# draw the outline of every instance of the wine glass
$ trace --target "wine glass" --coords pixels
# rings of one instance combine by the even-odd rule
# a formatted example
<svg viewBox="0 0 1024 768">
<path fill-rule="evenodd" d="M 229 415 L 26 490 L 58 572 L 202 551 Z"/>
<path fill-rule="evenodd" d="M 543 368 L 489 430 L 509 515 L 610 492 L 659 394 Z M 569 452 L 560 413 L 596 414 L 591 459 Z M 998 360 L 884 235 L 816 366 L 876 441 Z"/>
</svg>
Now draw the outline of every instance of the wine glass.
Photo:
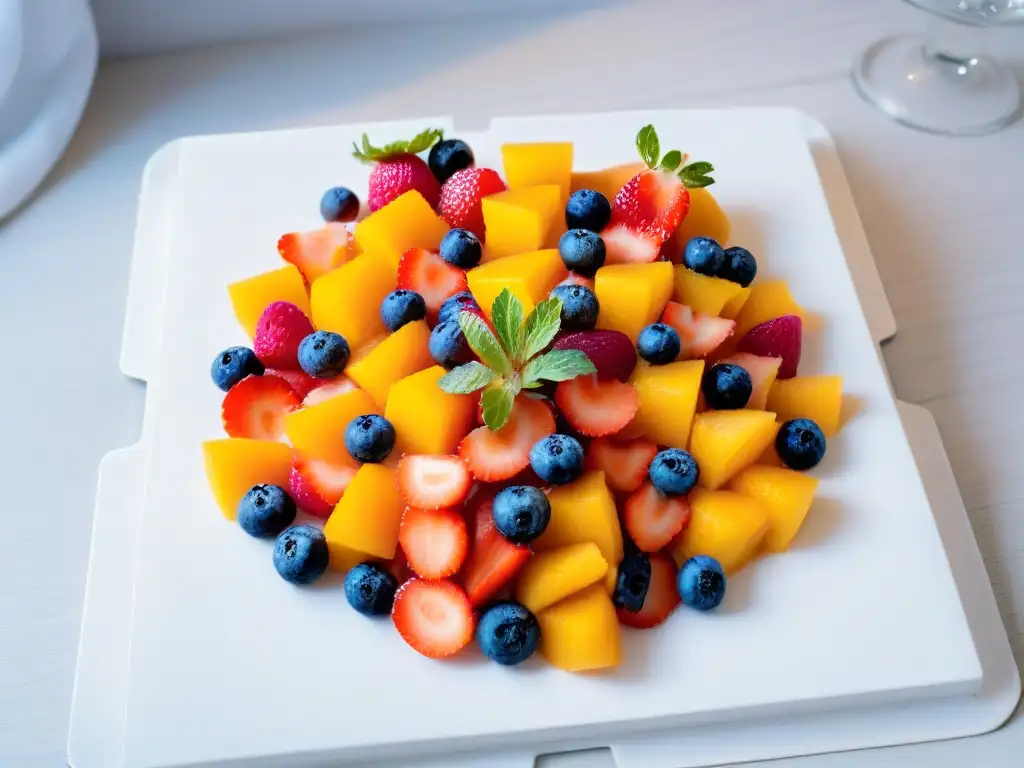
<svg viewBox="0 0 1024 768">
<path fill-rule="evenodd" d="M 1021 89 L 1012 71 L 998 60 L 980 54 L 980 41 L 987 28 L 997 25 L 1024 24 L 1024 0 L 904 0 L 941 18 L 928 36 L 901 36 L 884 39 L 867 48 L 854 63 L 852 74 L 854 85 L 862 97 L 898 122 L 923 131 L 947 135 L 981 135 L 999 130 L 1015 120 L 1021 112 Z"/>
</svg>

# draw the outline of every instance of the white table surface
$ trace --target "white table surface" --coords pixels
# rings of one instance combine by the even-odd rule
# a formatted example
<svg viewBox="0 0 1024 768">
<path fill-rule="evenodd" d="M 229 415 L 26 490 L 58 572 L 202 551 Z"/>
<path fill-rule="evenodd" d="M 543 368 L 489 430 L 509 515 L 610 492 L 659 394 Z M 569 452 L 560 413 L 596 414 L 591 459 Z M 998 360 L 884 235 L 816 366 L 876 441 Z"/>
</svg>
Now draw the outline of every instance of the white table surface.
<svg viewBox="0 0 1024 768">
<path fill-rule="evenodd" d="M 187 134 L 255 130 L 448 113 L 469 130 L 498 115 L 664 106 L 792 105 L 821 118 L 837 141 L 900 331 L 884 352 L 898 396 L 926 406 L 935 415 L 984 556 L 1018 661 L 1024 660 L 1024 411 L 1018 403 L 1024 377 L 1024 122 L 992 137 L 953 140 L 919 134 L 897 126 L 858 100 L 845 74 L 856 51 L 881 35 L 924 29 L 929 17 L 895 0 L 760 0 L 644 2 L 605 0 L 586 13 L 511 18 L 499 24 L 444 23 L 343 31 L 312 38 L 246 44 L 104 64 L 91 103 L 65 158 L 34 202 L 0 228 L 0 329 L 4 331 L 0 396 L 6 439 L 0 451 L 0 767 L 52 768 L 63 764 L 98 460 L 104 452 L 136 440 L 146 391 L 117 370 L 139 177 L 147 157 L 164 142 Z M 812 768 L 1019 766 L 1024 749 L 1024 712 L 995 734 L 954 742 L 782 762 Z M 992 32 L 992 49 L 1014 57 L 1024 72 L 1023 29 Z M 572 764 L 610 767 L 608 754 L 590 753 Z"/>
</svg>

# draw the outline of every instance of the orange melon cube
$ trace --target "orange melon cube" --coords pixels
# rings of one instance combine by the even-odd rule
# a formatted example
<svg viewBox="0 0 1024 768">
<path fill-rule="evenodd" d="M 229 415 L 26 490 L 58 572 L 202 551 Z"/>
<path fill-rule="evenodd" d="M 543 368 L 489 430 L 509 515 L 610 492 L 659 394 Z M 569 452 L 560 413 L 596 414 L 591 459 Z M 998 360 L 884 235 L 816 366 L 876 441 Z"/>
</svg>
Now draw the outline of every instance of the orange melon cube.
<svg viewBox="0 0 1024 768">
<path fill-rule="evenodd" d="M 344 443 L 344 432 L 351 420 L 362 415 L 379 413 L 379 409 L 371 396 L 361 389 L 354 389 L 312 406 L 302 408 L 288 414 L 284 419 L 285 432 L 293 447 L 305 457 L 341 464 L 357 465 L 348 452 Z"/>
<path fill-rule="evenodd" d="M 745 333 L 755 326 L 772 319 L 789 315 L 796 315 L 804 319 L 806 314 L 791 296 L 787 283 L 781 279 L 761 282 L 755 282 L 750 288 L 750 293 L 736 317 L 735 339 L 740 340 Z"/>
<path fill-rule="evenodd" d="M 816 375 L 814 376 L 800 376 L 785 380 L 774 381 L 768 393 L 767 407 L 776 413 L 778 420 L 782 422 L 797 418 L 807 418 L 816 422 L 828 438 L 839 432 L 842 401 L 842 377 L 837 375 Z"/>
<path fill-rule="evenodd" d="M 585 474 L 572 483 L 554 488 L 547 494 L 551 509 L 550 521 L 544 532 L 534 543 L 534 549 L 538 552 L 589 541 L 597 545 L 606 563 L 616 567 L 623 557 L 623 540 L 615 501 L 606 483 L 604 472 L 594 471 Z"/>
<path fill-rule="evenodd" d="M 348 487 L 324 526 L 324 533 L 333 558 L 336 549 L 349 567 L 353 558 L 344 550 L 349 550 L 388 560 L 394 557 L 397 548 L 400 524 L 405 505 L 397 489 L 395 470 L 382 464 L 363 464 L 356 473 Z"/>
<path fill-rule="evenodd" d="M 518 576 L 516 599 L 535 614 L 544 609 L 596 582 L 604 583 L 609 566 L 594 542 L 582 542 L 537 554 L 529 560 Z"/>
<path fill-rule="evenodd" d="M 744 290 L 739 284 L 723 279 L 700 274 L 680 265 L 673 268 L 674 280 L 673 301 L 690 306 L 694 312 L 715 316 L 721 316 L 723 310 L 728 303 Z"/>
<path fill-rule="evenodd" d="M 410 190 L 368 216 L 357 224 L 354 233 L 356 241 L 364 253 L 376 255 L 391 268 L 393 279 L 396 274 L 400 257 L 411 248 L 422 248 L 436 250 L 449 227 L 435 212 L 419 192 Z"/>
<path fill-rule="evenodd" d="M 356 384 L 371 395 L 379 408 L 384 409 L 389 391 L 393 383 L 407 376 L 432 366 L 434 362 L 428 348 L 430 331 L 425 321 L 418 321 L 405 324 L 396 332 L 380 341 L 356 362 L 347 366 L 346 373 Z"/>
<path fill-rule="evenodd" d="M 541 611 L 537 616 L 541 632 L 539 651 L 542 657 L 555 667 L 572 672 L 590 671 L 617 666 L 622 661 L 621 631 L 616 612 L 610 597 L 601 583 L 597 583 Z"/>
<path fill-rule="evenodd" d="M 645 435 L 655 443 L 680 448 L 687 446 L 699 396 L 701 379 L 705 365 L 703 360 L 689 360 L 654 366 L 639 362 L 630 379 L 639 396 L 639 409 L 630 427 Z"/>
<path fill-rule="evenodd" d="M 387 331 L 380 316 L 380 307 L 383 300 L 395 287 L 396 282 L 395 273 L 383 259 L 373 254 L 366 253 L 317 279 L 312 285 L 310 298 L 313 324 L 319 330 L 326 330 L 338 333 L 344 337 L 352 349 L 356 349 L 375 337 L 382 335 Z"/>
<path fill-rule="evenodd" d="M 482 211 L 486 229 L 486 246 L 485 261 L 538 250 L 543 248 L 551 231 L 562 213 L 562 189 L 556 185 L 542 185 L 509 190 L 485 197 L 482 202 Z"/>
<path fill-rule="evenodd" d="M 785 468 L 754 465 L 742 471 L 729 482 L 729 489 L 760 501 L 768 512 L 770 526 L 764 538 L 765 549 L 772 552 L 784 551 L 799 531 L 811 507 L 819 481 L 810 475 Z"/>
<path fill-rule="evenodd" d="M 553 142 L 549 143 L 522 143 L 504 144 L 501 148 L 505 176 L 509 190 L 544 185 L 557 185 L 560 190 L 560 197 L 563 202 L 568 198 L 573 164 L 573 144 L 569 142 Z"/>
<path fill-rule="evenodd" d="M 445 392 L 436 384 L 446 371 L 439 366 L 433 366 L 396 381 L 390 388 L 384 415 L 395 427 L 397 439 L 393 455 L 412 454 L 454 454 L 462 438 L 475 426 L 478 397 L 473 395 L 453 395 Z"/>
<path fill-rule="evenodd" d="M 279 301 L 289 302 L 297 306 L 310 317 L 310 303 L 303 277 L 296 267 L 290 264 L 283 267 L 248 278 L 228 285 L 228 291 L 236 317 L 250 338 L 254 335 L 259 318 L 269 304 Z"/>
<path fill-rule="evenodd" d="M 673 273 L 672 264 L 668 262 L 654 262 L 643 264 L 621 264 L 605 266 L 598 270 L 595 277 L 595 292 L 600 305 L 597 327 L 601 329 L 617 330 L 625 334 L 635 343 L 640 331 L 647 325 L 657 321 L 673 293 Z"/>
<path fill-rule="evenodd" d="M 571 193 L 583 189 L 590 189 L 601 193 L 611 202 L 626 183 L 639 173 L 648 167 L 642 162 L 638 161 L 614 166 L 596 171 L 574 172 L 571 177 Z"/>
<path fill-rule="evenodd" d="M 752 559 L 770 529 L 769 512 L 760 501 L 731 491 L 713 491 L 697 488 L 690 495 L 691 518 L 688 526 L 669 547 L 673 559 L 680 566 L 693 556 L 708 555 L 718 560 L 727 575 L 733 575 Z"/>
<path fill-rule="evenodd" d="M 699 480 L 700 486 L 713 490 L 720 488 L 737 473 L 756 461 L 769 445 L 776 431 L 775 414 L 763 411 L 743 410 L 708 411 L 697 415 L 694 419 L 689 449 L 700 469 Z"/>
<path fill-rule="evenodd" d="M 287 488 L 293 456 L 291 447 L 281 442 L 256 440 L 244 438 L 228 438 L 206 441 L 202 445 L 206 475 L 213 495 L 224 516 L 230 520 L 236 519 L 238 505 L 242 498 L 255 484 L 272 484 Z"/>
<path fill-rule="evenodd" d="M 551 290 L 569 274 L 556 249 L 546 249 L 507 257 L 478 266 L 466 273 L 470 290 L 489 318 L 494 301 L 504 288 L 508 288 L 516 297 L 522 305 L 524 316 L 528 316 L 536 304 L 547 298 Z"/>
<path fill-rule="evenodd" d="M 690 189 L 690 208 L 678 231 L 678 236 L 684 245 L 691 239 L 698 236 L 710 237 L 724 246 L 728 243 L 731 230 L 731 225 L 728 217 L 710 191 L 706 188 Z"/>
</svg>

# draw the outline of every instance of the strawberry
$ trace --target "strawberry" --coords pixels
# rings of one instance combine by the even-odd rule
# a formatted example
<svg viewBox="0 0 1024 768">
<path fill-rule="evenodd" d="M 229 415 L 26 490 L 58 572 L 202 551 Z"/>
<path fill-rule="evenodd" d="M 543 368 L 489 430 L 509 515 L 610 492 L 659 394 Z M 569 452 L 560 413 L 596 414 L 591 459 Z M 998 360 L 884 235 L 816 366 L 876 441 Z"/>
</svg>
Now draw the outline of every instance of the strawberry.
<svg viewBox="0 0 1024 768">
<path fill-rule="evenodd" d="M 484 482 L 493 482 L 510 479 L 530 464 L 530 450 L 537 441 L 556 431 L 555 419 L 551 410 L 544 402 L 522 395 L 514 400 L 509 419 L 504 426 L 495 431 L 486 426 L 477 427 L 464 438 L 459 447 L 459 454 L 466 463 L 475 479 Z"/>
<path fill-rule="evenodd" d="M 593 279 L 578 274 L 574 272 L 570 272 L 568 276 L 560 283 L 557 285 L 581 285 L 593 291 L 595 287 L 595 283 Z"/>
<path fill-rule="evenodd" d="M 638 395 L 631 385 L 614 380 L 600 381 L 593 375 L 579 377 L 560 383 L 556 391 L 556 402 L 565 417 L 573 427 L 586 436 L 599 437 L 615 433 L 627 425 L 634 418 L 639 406 Z"/>
<path fill-rule="evenodd" d="M 766 405 L 769 390 L 776 378 L 783 359 L 779 357 L 765 357 L 743 352 L 738 352 L 732 355 L 719 359 L 718 363 L 730 363 L 738 365 L 746 370 L 750 376 L 752 384 L 752 393 L 745 408 L 755 410 L 764 410 Z"/>
<path fill-rule="evenodd" d="M 398 268 L 397 288 L 415 291 L 423 297 L 430 317 L 436 317 L 445 301 L 456 294 L 468 290 L 468 284 L 465 271 L 446 263 L 436 252 L 421 248 L 411 248 L 402 255 Z"/>
<path fill-rule="evenodd" d="M 487 495 L 477 507 L 474 516 L 474 537 L 472 549 L 463 569 L 462 580 L 471 605 L 478 607 L 488 602 L 501 589 L 510 583 L 533 553 L 528 546 L 513 544 L 503 537 L 493 523 L 492 510 L 493 496 Z"/>
<path fill-rule="evenodd" d="M 316 379 L 310 378 L 317 384 L 306 393 L 302 404 L 304 408 L 316 405 L 337 396 L 356 389 L 355 384 L 345 376 L 339 376 L 330 380 Z"/>
<path fill-rule="evenodd" d="M 569 333 L 556 340 L 553 349 L 577 349 L 585 353 L 597 369 L 597 377 L 602 380 L 617 379 L 623 382 L 627 381 L 633 372 L 637 361 L 636 351 L 628 336 L 622 332 L 609 330 L 590 330 Z"/>
<path fill-rule="evenodd" d="M 640 550 L 646 552 L 655 552 L 663 548 L 689 523 L 691 512 L 689 501 L 685 496 L 668 497 L 660 493 L 648 480 L 628 497 L 624 506 L 623 522 L 628 532 Z"/>
<path fill-rule="evenodd" d="M 404 193 L 414 190 L 420 193 L 432 207 L 437 208 L 440 192 L 440 186 L 426 162 L 416 155 L 425 151 L 442 138 L 443 132 L 436 129 L 427 129 L 409 141 L 396 141 L 379 148 L 372 146 L 366 134 L 362 138 L 362 146 L 354 145 L 353 157 L 363 162 L 375 164 L 368 179 L 368 205 L 371 212 L 380 209 Z"/>
<path fill-rule="evenodd" d="M 395 555 L 391 560 L 384 563 L 384 567 L 394 576 L 399 585 L 414 577 L 404 553 L 400 547 L 396 549 Z"/>
<path fill-rule="evenodd" d="M 344 224 L 332 222 L 319 229 L 303 233 L 295 232 L 287 233 L 278 240 L 278 251 L 282 258 L 298 268 L 307 284 L 311 285 L 317 278 L 340 266 L 353 258 L 356 252 L 352 246 L 354 237 Z"/>
<path fill-rule="evenodd" d="M 474 631 L 474 620 L 473 609 L 463 589 L 450 581 L 430 581 L 414 578 L 402 585 L 396 593 L 392 610 L 392 619 L 397 630 L 405 642 L 418 652 L 430 658 L 441 658 L 452 655 L 466 646 L 472 639 Z"/>
<path fill-rule="evenodd" d="M 307 405 L 305 400 L 311 391 L 324 385 L 324 380 L 313 377 L 301 370 L 290 370 L 266 369 L 264 375 L 277 377 L 288 383 L 297 397 L 303 401 L 303 406 Z"/>
<path fill-rule="evenodd" d="M 328 518 L 356 473 L 356 468 L 346 464 L 337 464 L 321 460 L 308 460 L 297 456 L 293 463 L 289 477 L 289 492 L 299 508 L 308 514 L 323 519 Z"/>
<path fill-rule="evenodd" d="M 620 623 L 626 626 L 642 629 L 652 628 L 664 622 L 680 602 L 676 582 L 677 570 L 673 561 L 663 553 L 654 553 L 649 556 L 651 568 L 651 578 L 646 597 L 640 610 L 633 612 L 620 608 L 616 610 Z"/>
<path fill-rule="evenodd" d="M 427 510 L 411 507 L 404 510 L 398 539 L 409 566 L 419 577 L 427 579 L 443 579 L 454 575 L 462 565 L 466 557 L 469 545 L 466 523 L 461 514 L 450 509 Z"/>
<path fill-rule="evenodd" d="M 298 347 L 303 339 L 314 332 L 313 325 L 300 308 L 289 302 L 278 301 L 270 304 L 263 311 L 257 323 L 253 347 L 258 358 L 268 368 L 292 370 L 299 369 L 298 358 Z"/>
<path fill-rule="evenodd" d="M 685 245 L 680 235 L 680 231 L 676 230 L 660 247 L 658 260 L 671 262 L 677 265 L 682 263 L 682 257 Z"/>
<path fill-rule="evenodd" d="M 660 244 L 654 236 L 623 223 L 614 221 L 601 234 L 606 246 L 606 265 L 630 263 L 649 263 L 658 259 L 660 251 Z"/>
<path fill-rule="evenodd" d="M 669 301 L 660 320 L 673 327 L 679 333 L 681 344 L 681 350 L 678 360 L 703 358 L 713 352 L 731 336 L 735 327 L 735 321 L 695 312 L 689 306 Z"/>
<path fill-rule="evenodd" d="M 229 436 L 265 440 L 279 440 L 284 434 L 284 415 L 299 408 L 299 401 L 292 389 L 283 379 L 271 376 L 249 376 L 233 386 L 222 400 L 222 419 L 224 428 Z"/>
<path fill-rule="evenodd" d="M 586 458 L 587 469 L 603 471 L 608 485 L 612 490 L 626 492 L 636 491 L 647 479 L 648 468 L 658 451 L 657 445 L 649 441 L 641 439 L 624 442 L 605 437 L 594 440 L 589 446 Z"/>
<path fill-rule="evenodd" d="M 399 461 L 396 472 L 396 479 L 398 490 L 408 505 L 425 509 L 436 509 L 456 506 L 465 499 L 472 485 L 472 479 L 465 463 L 458 456 L 438 455 L 406 455 Z"/>
<path fill-rule="evenodd" d="M 760 356 L 783 358 L 778 373 L 778 379 L 788 379 L 796 376 L 801 355 L 802 341 L 802 321 L 798 315 L 789 315 L 764 322 L 750 329 L 740 340 L 736 350 Z"/>
<path fill-rule="evenodd" d="M 496 171 L 486 168 L 469 167 L 458 171 L 449 178 L 441 188 L 438 210 L 442 218 L 453 228 L 467 229 L 477 235 L 481 241 L 485 241 L 485 228 L 483 219 L 481 202 L 484 197 L 504 191 L 506 186 Z"/>
</svg>

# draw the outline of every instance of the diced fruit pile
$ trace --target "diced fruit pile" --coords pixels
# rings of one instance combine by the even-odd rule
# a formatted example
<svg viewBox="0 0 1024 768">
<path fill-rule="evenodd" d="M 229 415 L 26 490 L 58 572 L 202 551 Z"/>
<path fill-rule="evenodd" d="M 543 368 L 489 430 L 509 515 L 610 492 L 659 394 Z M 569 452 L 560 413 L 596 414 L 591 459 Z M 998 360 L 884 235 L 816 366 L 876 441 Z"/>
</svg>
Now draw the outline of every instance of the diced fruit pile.
<svg viewBox="0 0 1024 768">
<path fill-rule="evenodd" d="M 708 191 L 713 166 L 662 149 L 653 127 L 645 126 L 636 137 L 642 163 L 574 173 L 571 143 L 503 145 L 503 172 L 477 166 L 469 145 L 428 129 L 410 141 L 375 147 L 365 137 L 355 156 L 374 165 L 367 192 L 370 213 L 361 218 L 359 198 L 347 187 L 332 188 L 320 200 L 323 229 L 283 235 L 278 245 L 285 266 L 228 286 L 235 312 L 252 345 L 226 348 L 212 363 L 212 379 L 225 393 L 221 415 L 228 437 L 203 444 L 212 494 L 225 515 L 254 537 L 274 539 L 273 565 L 290 584 L 310 584 L 329 570 L 344 574 L 345 598 L 359 614 L 389 617 L 408 645 L 432 659 L 452 655 L 476 639 L 485 656 L 501 664 L 516 665 L 538 651 L 549 663 L 571 672 L 613 667 L 621 660 L 620 626 L 647 630 L 664 622 L 680 602 L 703 612 L 722 603 L 728 578 L 762 552 L 782 552 L 792 543 L 811 506 L 818 481 L 804 473 L 818 464 L 840 426 L 841 378 L 798 375 L 804 315 L 781 280 L 755 281 L 759 265 L 748 249 L 727 246 L 730 222 Z"/>
</svg>

